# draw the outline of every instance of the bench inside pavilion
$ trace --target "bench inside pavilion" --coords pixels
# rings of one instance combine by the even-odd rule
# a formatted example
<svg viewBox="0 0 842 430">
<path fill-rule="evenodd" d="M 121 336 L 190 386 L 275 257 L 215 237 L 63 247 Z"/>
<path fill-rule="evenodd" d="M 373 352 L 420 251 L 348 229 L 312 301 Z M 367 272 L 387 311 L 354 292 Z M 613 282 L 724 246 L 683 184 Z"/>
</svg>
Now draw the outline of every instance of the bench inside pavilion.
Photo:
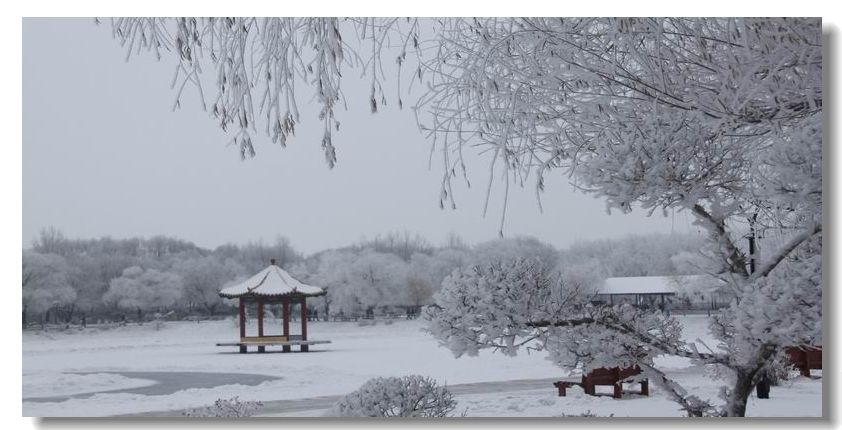
<svg viewBox="0 0 842 430">
<path fill-rule="evenodd" d="M 249 346 L 257 346 L 257 352 L 266 352 L 266 346 L 281 346 L 283 352 L 290 352 L 293 345 L 297 345 L 301 352 L 308 352 L 310 345 L 331 343 L 327 340 L 309 340 L 307 330 L 307 313 L 306 298 L 326 295 L 325 289 L 304 284 L 295 279 L 287 272 L 276 265 L 274 258 L 268 267 L 241 283 L 224 288 L 218 293 L 223 298 L 239 300 L 239 319 L 240 337 L 239 342 L 217 343 L 217 346 L 239 346 L 239 353 L 246 353 Z M 282 316 L 282 325 L 278 331 L 265 326 L 266 309 L 274 306 L 278 307 Z M 301 334 L 290 334 L 290 308 L 296 304 L 300 305 Z M 257 325 L 257 335 L 248 336 L 246 332 L 247 321 L 246 314 L 247 306 L 256 307 Z M 281 333 L 274 336 L 266 333 L 276 331 Z"/>
</svg>

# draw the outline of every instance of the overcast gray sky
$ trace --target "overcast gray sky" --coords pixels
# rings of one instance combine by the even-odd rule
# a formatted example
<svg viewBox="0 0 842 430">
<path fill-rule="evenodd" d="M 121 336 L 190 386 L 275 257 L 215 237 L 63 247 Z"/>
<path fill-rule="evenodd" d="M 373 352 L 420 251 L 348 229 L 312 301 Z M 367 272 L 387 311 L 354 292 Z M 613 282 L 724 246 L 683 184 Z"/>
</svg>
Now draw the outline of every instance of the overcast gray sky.
<svg viewBox="0 0 842 430">
<path fill-rule="evenodd" d="M 109 20 L 97 27 L 91 19 L 23 19 L 23 247 L 28 247 L 43 227 L 53 225 L 71 237 L 124 237 L 163 234 L 178 237 L 209 248 L 228 243 L 287 236 L 295 247 L 307 253 L 345 245 L 392 231 L 410 231 L 439 244 L 453 231 L 472 244 L 497 237 L 500 219 L 502 187 L 493 194 L 488 215 L 481 217 L 488 171 L 483 159 L 469 166 L 473 189 L 457 184 L 457 210 L 439 209 L 438 198 L 441 175 L 437 157 L 428 168 L 429 144 L 418 131 L 412 112 L 388 106 L 375 116 L 370 113 L 364 85 L 345 80 L 349 111 L 340 111 L 341 131 L 334 136 L 339 162 L 334 170 L 327 169 L 320 146 L 322 130 L 309 96 L 301 98 L 302 120 L 286 149 L 272 144 L 268 137 L 257 135 L 257 158 L 241 160 L 237 148 L 227 145 L 230 139 L 199 107 L 194 90 L 188 90 L 181 111 L 171 112 L 174 94 L 169 86 L 174 72 L 172 60 L 157 62 L 148 54 L 125 61 L 125 52 L 112 37 Z M 629 215 L 606 213 L 604 202 L 573 190 L 559 171 L 549 179 L 543 199 L 544 213 L 538 210 L 532 186 L 511 191 L 505 227 L 506 236 L 531 235 L 562 248 L 578 240 L 615 237 L 648 232 L 695 232 L 686 214 L 646 217 L 642 210 Z"/>
</svg>

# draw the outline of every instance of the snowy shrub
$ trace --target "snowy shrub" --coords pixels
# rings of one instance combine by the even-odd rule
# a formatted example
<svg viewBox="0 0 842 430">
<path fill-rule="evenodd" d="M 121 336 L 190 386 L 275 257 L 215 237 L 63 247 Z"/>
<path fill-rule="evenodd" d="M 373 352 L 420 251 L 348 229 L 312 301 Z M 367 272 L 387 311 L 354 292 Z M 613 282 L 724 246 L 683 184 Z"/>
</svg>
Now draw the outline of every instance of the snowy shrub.
<svg viewBox="0 0 842 430">
<path fill-rule="evenodd" d="M 218 418 L 231 418 L 248 417 L 253 415 L 263 406 L 262 402 L 256 401 L 242 401 L 236 396 L 230 399 L 219 399 L 211 406 L 195 409 L 188 410 L 182 415 L 190 417 L 199 417 L 203 418 L 207 417 Z"/>
<path fill-rule="evenodd" d="M 353 417 L 445 417 L 455 409 L 456 402 L 446 387 L 439 387 L 433 379 L 417 375 L 412 375 L 401 377 L 375 378 L 368 381 L 356 391 L 347 395 L 330 409 L 325 415 L 330 416 Z"/>
</svg>

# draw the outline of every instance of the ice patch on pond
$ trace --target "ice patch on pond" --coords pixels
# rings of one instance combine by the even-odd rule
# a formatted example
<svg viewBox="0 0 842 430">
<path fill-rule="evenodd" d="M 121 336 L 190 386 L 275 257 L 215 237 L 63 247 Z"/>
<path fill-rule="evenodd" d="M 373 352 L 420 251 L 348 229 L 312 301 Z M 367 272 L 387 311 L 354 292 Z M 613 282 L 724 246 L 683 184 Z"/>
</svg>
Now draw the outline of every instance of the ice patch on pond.
<svg viewBox="0 0 842 430">
<path fill-rule="evenodd" d="M 97 373 L 85 374 L 50 372 L 40 372 L 31 374 L 23 374 L 23 398 L 63 396 L 142 387 L 153 385 L 156 381 L 147 379 L 131 378 L 111 373 Z"/>
</svg>

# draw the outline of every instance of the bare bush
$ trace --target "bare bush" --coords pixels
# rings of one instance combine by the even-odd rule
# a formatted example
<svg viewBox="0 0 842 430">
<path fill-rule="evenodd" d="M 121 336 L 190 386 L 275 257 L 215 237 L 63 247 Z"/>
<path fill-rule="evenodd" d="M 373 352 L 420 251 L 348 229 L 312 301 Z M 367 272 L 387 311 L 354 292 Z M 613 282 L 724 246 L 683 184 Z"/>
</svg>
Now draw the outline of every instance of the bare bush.
<svg viewBox="0 0 842 430">
<path fill-rule="evenodd" d="M 240 401 L 237 395 L 230 399 L 219 399 L 211 406 L 188 410 L 182 414 L 187 417 L 210 418 L 236 418 L 253 416 L 264 404 L 258 401 Z"/>
</svg>

